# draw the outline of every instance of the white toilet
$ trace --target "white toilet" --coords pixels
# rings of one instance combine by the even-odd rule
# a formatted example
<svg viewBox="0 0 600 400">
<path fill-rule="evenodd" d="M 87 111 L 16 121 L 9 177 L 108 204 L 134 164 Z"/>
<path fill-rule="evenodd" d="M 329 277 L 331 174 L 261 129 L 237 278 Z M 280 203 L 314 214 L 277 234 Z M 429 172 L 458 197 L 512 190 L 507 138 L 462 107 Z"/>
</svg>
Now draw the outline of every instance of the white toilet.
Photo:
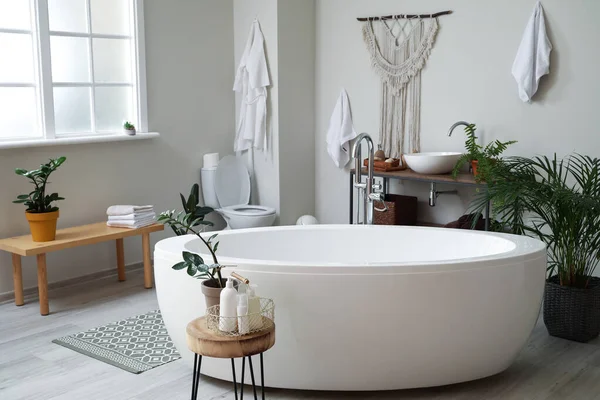
<svg viewBox="0 0 600 400">
<path fill-rule="evenodd" d="M 276 219 L 276 210 L 269 207 L 250 205 L 251 183 L 249 172 L 243 159 L 233 156 L 227 156 L 220 160 L 216 167 L 202 168 L 201 173 L 203 194 L 205 205 L 213 208 L 224 217 L 229 229 L 239 229 L 271 226 Z"/>
</svg>

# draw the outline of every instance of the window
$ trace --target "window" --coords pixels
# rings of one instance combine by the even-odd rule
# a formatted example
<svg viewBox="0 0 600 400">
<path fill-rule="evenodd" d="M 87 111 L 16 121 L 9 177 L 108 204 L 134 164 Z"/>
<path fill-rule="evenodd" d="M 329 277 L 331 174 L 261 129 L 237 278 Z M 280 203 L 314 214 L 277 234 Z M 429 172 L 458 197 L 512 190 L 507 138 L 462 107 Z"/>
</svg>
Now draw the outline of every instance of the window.
<svg viewBox="0 0 600 400">
<path fill-rule="evenodd" d="M 30 140 L 52 140 L 64 138 L 122 134 L 123 121 L 132 121 L 142 133 L 146 131 L 146 113 L 142 0 L 0 0 L 0 145 L 5 141 Z"/>
</svg>

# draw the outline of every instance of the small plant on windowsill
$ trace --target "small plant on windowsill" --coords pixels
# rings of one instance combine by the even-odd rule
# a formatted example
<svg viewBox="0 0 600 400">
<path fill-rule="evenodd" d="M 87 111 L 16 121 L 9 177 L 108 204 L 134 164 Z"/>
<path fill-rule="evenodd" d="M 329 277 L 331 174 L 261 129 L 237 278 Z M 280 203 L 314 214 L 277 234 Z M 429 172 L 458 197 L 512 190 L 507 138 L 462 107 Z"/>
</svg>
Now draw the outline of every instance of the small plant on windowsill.
<svg viewBox="0 0 600 400">
<path fill-rule="evenodd" d="M 212 208 L 198 206 L 199 187 L 196 183 L 192 188 L 187 201 L 181 193 L 180 195 L 184 211 L 177 212 L 173 210 L 165 211 L 159 215 L 158 222 L 170 226 L 177 236 L 192 234 L 196 235 L 208 250 L 213 262 L 206 262 L 204 258 L 198 254 L 186 251 L 182 252 L 183 261 L 179 262 L 171 267 L 175 270 L 185 270 L 189 276 L 202 281 L 201 288 L 206 300 L 207 307 L 219 304 L 220 291 L 225 287 L 225 281 L 220 273 L 223 267 L 219 262 L 216 254 L 219 244 L 215 239 L 219 236 L 215 234 L 206 239 L 202 236 L 203 230 L 200 226 L 213 226 L 212 222 L 203 220 L 205 216 L 214 210 Z"/>
<path fill-rule="evenodd" d="M 28 179 L 36 187 L 28 194 L 23 194 L 18 196 L 12 203 L 23 204 L 27 207 L 26 212 L 26 217 L 29 223 L 33 241 L 38 242 L 43 242 L 55 240 L 57 220 L 59 216 L 59 208 L 52 204 L 56 201 L 65 200 L 57 194 L 59 193 L 46 194 L 46 188 L 50 175 L 66 161 L 66 157 L 60 157 L 56 159 L 50 159 L 48 163 L 43 164 L 37 169 L 30 171 L 20 168 L 15 169 L 15 173 Z"/>
<path fill-rule="evenodd" d="M 136 129 L 134 125 L 128 121 L 126 121 L 123 126 L 124 130 L 124 134 L 125 133 L 128 135 L 132 136 L 136 135 Z"/>
<path fill-rule="evenodd" d="M 517 141 L 501 142 L 497 140 L 490 143 L 484 147 L 478 144 L 475 134 L 476 130 L 476 125 L 470 124 L 464 128 L 467 138 L 465 142 L 466 153 L 461 156 L 454 167 L 452 174 L 455 179 L 458 175 L 465 164 L 470 164 L 475 178 L 477 182 L 485 181 L 493 176 L 493 171 L 501 161 L 501 156 L 508 147 Z"/>
</svg>

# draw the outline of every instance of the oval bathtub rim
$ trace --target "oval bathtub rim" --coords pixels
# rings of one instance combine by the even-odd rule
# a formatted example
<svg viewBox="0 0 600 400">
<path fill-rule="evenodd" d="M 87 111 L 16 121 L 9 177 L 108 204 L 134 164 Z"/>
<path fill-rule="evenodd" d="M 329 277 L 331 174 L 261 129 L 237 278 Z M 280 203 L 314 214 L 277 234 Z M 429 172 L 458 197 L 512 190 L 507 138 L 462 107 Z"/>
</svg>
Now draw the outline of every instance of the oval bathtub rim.
<svg viewBox="0 0 600 400">
<path fill-rule="evenodd" d="M 506 252 L 483 256 L 457 259 L 418 261 L 399 261 L 368 263 L 332 263 L 280 261 L 270 260 L 244 259 L 223 256 L 219 257 L 220 264 L 233 266 L 247 270 L 261 270 L 265 272 L 284 272 L 279 269 L 298 268 L 300 272 L 304 270 L 314 273 L 315 268 L 326 269 L 330 268 L 337 272 L 354 272 L 359 273 L 358 268 L 367 268 L 371 273 L 376 271 L 391 273 L 390 269 L 399 269 L 399 273 L 414 273 L 443 272 L 438 269 L 443 266 L 443 271 L 499 267 L 546 257 L 546 245 L 539 240 L 531 237 L 483 231 L 456 230 L 456 233 L 464 236 L 473 235 L 493 236 L 509 241 L 515 245 L 513 249 Z M 172 259 L 176 262 L 182 258 L 181 253 L 187 243 L 199 239 L 194 235 L 186 235 L 167 238 L 158 242 L 155 247 L 155 257 Z M 357 225 L 327 225 L 295 226 L 284 226 L 207 232 L 202 235 L 207 238 L 216 233 L 222 236 L 249 233 L 259 231 L 318 230 L 346 229 Z M 380 229 L 433 230 L 450 233 L 448 228 L 414 227 L 382 226 L 368 226 L 358 225 L 364 229 Z M 203 256 L 209 256 L 208 252 L 197 252 Z M 435 267 L 430 271 L 427 266 Z"/>
</svg>

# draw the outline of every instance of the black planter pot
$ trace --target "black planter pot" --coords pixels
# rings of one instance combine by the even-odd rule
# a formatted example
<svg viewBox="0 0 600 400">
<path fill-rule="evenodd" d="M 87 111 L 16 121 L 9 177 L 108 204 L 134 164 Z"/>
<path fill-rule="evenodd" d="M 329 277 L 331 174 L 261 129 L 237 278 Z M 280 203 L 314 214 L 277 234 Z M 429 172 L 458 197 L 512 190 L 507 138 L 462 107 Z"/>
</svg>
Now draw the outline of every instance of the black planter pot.
<svg viewBox="0 0 600 400">
<path fill-rule="evenodd" d="M 543 315 L 545 325 L 550 335 L 557 337 L 579 342 L 587 342 L 599 336 L 600 332 L 600 278 L 591 278 L 589 288 L 583 289 L 560 286 L 558 276 L 547 279 L 545 287 Z"/>
</svg>

